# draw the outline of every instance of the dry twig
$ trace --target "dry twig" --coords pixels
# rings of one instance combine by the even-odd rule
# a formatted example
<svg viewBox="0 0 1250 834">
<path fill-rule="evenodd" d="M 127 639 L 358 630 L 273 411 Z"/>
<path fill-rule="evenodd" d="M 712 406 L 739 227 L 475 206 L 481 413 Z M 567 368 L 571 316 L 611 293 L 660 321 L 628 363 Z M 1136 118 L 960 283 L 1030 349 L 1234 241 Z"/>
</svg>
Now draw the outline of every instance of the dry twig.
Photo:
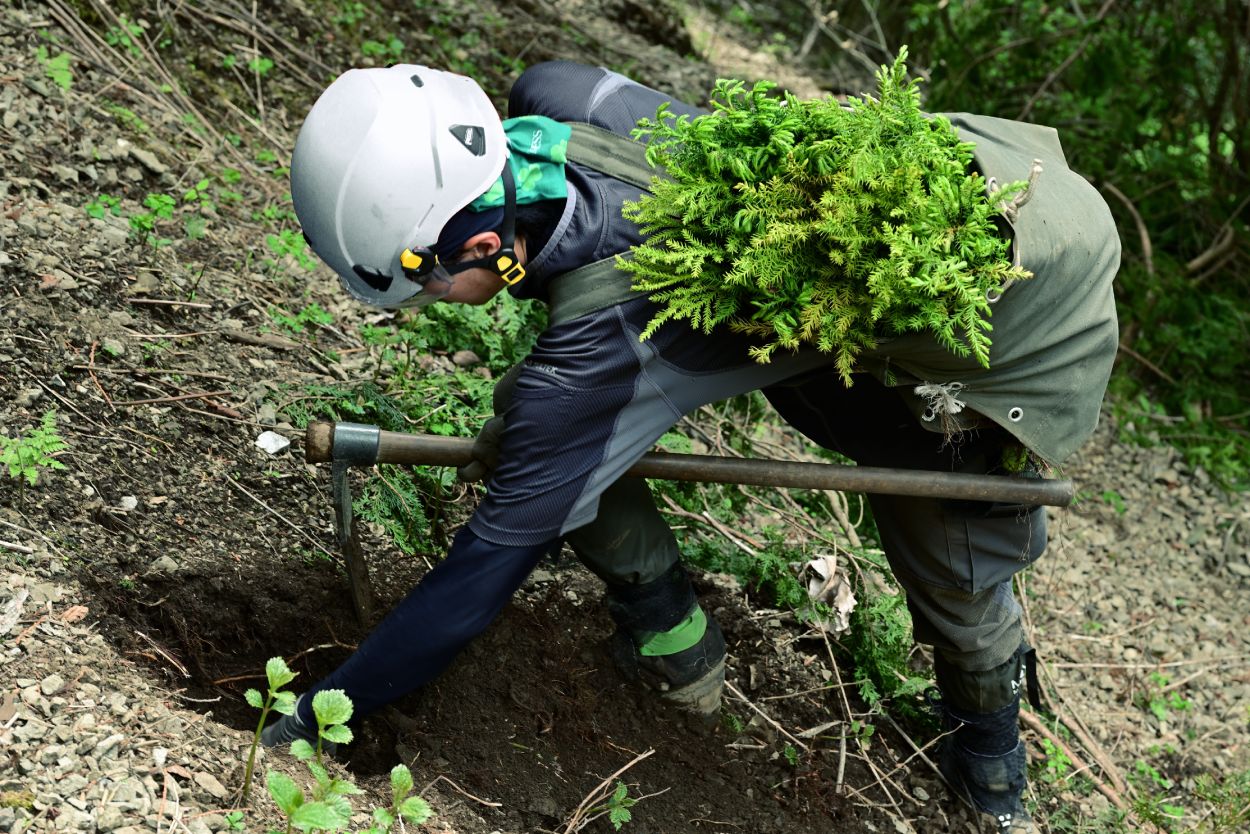
<svg viewBox="0 0 1250 834">
<path fill-rule="evenodd" d="M 607 801 L 612 794 L 612 782 L 627 770 L 631 768 L 654 753 L 654 749 L 649 749 L 635 757 L 623 766 L 601 781 L 598 786 L 585 797 L 574 810 L 561 834 L 572 834 L 583 829 L 589 822 L 607 812 L 591 813 L 596 806 Z"/>
</svg>

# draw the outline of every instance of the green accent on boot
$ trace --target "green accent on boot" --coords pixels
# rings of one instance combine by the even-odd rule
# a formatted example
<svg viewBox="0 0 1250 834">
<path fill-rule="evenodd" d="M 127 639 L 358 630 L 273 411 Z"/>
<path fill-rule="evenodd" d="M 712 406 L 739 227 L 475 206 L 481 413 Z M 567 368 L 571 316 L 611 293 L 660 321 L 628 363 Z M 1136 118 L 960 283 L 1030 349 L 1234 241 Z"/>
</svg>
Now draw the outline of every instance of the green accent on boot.
<svg viewBox="0 0 1250 834">
<path fill-rule="evenodd" d="M 678 653 L 696 645 L 703 637 L 707 628 L 707 617 L 697 603 L 692 612 L 675 627 L 664 632 L 647 632 L 635 633 L 634 638 L 641 656 L 664 656 Z"/>
</svg>

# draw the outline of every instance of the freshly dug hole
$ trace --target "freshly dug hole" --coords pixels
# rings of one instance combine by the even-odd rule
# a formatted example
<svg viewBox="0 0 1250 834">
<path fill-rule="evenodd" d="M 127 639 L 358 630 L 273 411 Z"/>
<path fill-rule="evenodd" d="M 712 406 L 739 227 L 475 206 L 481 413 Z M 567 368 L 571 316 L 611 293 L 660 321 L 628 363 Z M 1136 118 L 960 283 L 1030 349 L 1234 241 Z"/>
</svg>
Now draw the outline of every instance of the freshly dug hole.
<svg viewBox="0 0 1250 834">
<path fill-rule="evenodd" d="M 431 685 L 356 724 L 357 739 L 347 750 L 345 765 L 361 778 L 380 776 L 400 761 L 413 768 L 419 788 L 442 775 L 491 805 L 473 809 L 506 831 L 558 830 L 601 780 L 648 749 L 656 753 L 621 775 L 633 798 L 653 794 L 631 809 L 648 830 L 795 832 L 822 829 L 865 813 L 834 793 L 837 757 L 821 751 L 791 766 L 783 751 L 789 743 L 740 702 L 727 698 L 722 723 L 705 729 L 664 708 L 655 697 L 622 679 L 602 645 L 612 630 L 597 581 L 568 558 L 543 565 L 492 627 Z M 176 579 L 151 578 L 131 592 L 98 582 L 95 593 L 108 597 L 103 631 L 127 655 L 142 659 L 163 684 L 183 694 L 188 705 L 233 728 L 251 732 L 259 716 L 242 699 L 246 687 L 262 687 L 264 661 L 281 654 L 299 674 L 292 690 L 331 671 L 366 633 L 355 621 L 344 578 L 335 566 L 320 561 L 276 572 L 263 565 L 237 565 L 229 572 Z M 705 607 L 721 621 L 730 645 L 730 679 L 752 699 L 819 686 L 818 664 L 806 669 L 791 651 L 776 650 L 784 636 L 721 587 L 701 579 L 698 585 Z M 827 693 L 790 701 L 787 727 L 816 726 L 835 717 L 826 706 L 836 703 Z M 378 605 L 384 612 L 406 588 L 384 575 L 379 585 L 396 591 Z M 851 761 L 844 776 L 848 784 L 866 784 L 873 779 Z"/>
</svg>

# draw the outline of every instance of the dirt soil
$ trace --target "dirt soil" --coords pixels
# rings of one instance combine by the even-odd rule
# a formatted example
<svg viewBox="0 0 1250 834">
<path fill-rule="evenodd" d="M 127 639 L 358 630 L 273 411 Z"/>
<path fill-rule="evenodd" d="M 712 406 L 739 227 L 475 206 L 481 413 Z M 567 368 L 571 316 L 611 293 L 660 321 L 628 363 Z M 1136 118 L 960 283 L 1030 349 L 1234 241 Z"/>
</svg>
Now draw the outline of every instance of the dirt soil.
<svg viewBox="0 0 1250 834">
<path fill-rule="evenodd" d="M 247 831 L 285 825 L 260 789 L 245 807 L 238 793 L 256 714 L 242 699 L 271 656 L 285 656 L 304 682 L 330 671 L 362 637 L 335 544 L 327 470 L 307 464 L 290 409 L 305 386 L 361 380 L 382 365 L 360 330 L 388 319 L 348 302 L 324 267 L 307 270 L 265 244 L 284 222 L 284 161 L 318 80 L 363 60 L 349 48 L 367 33 L 382 43 L 387 17 L 331 25 L 327 20 L 361 4 L 282 4 L 256 17 L 240 4 L 142 8 L 121 19 L 104 3 L 7 3 L 0 34 L 0 430 L 11 439 L 31 430 L 51 410 L 66 447 L 33 486 L 0 474 L 0 830 L 200 833 L 232 829 L 227 814 L 244 808 Z M 728 576 L 699 575 L 701 596 L 723 625 L 730 645 L 728 715 L 717 727 L 690 726 L 620 679 L 600 645 L 611 629 L 595 583 L 566 554 L 540 566 L 495 625 L 434 684 L 366 720 L 337 770 L 367 792 L 358 809 L 385 802 L 388 769 L 407 763 L 435 813 L 422 831 L 451 833 L 613 831 L 585 800 L 617 773 L 639 801 L 625 830 L 652 832 L 976 831 L 914 745 L 932 742 L 863 709 L 827 641 L 786 613 L 764 609 Z M 1029 624 L 1059 710 L 1090 729 L 1091 742 L 1072 754 L 1109 786 L 1109 793 L 1064 794 L 1062 782 L 1039 796 L 1042 819 L 1084 821 L 1140 791 L 1123 780 L 1143 760 L 1159 768 L 1189 812 L 1194 776 L 1246 767 L 1250 684 L 1250 616 L 1245 613 L 1250 512 L 1164 449 L 1122 445 L 1108 424 L 1071 468 L 1088 497 L 1073 509 L 1052 513 L 1052 552 L 1026 579 Z M 762 53 L 716 51 L 739 42 L 705 14 L 685 24 L 665 6 L 623 0 L 530 1 L 483 9 L 484 28 L 447 46 L 450 4 L 436 4 L 405 27 L 411 50 L 476 66 L 500 89 L 518 63 L 561 57 L 613 65 L 691 99 L 717 76 L 770 67 L 793 90 L 820 88 Z M 381 611 L 402 596 L 439 555 L 403 556 L 367 526 L 362 532 Z M 158 192 L 179 196 L 171 216 L 154 218 L 157 245 L 138 239 L 131 221 Z M 211 209 L 182 194 L 227 168 L 240 172 Z M 317 303 L 332 321 L 303 329 L 275 327 L 274 309 L 294 313 Z M 221 56 L 273 56 L 272 76 L 235 72 Z M 286 753 L 263 754 L 257 770 L 277 769 L 307 781 Z M 72 84 L 59 86 L 48 59 L 71 54 Z M 265 430 L 291 441 L 273 454 L 256 445 Z M 472 501 L 463 490 L 450 497 L 449 512 L 463 518 Z M 851 734 L 856 719 L 878 727 L 871 740 Z M 201 235 L 184 224 L 193 214 L 208 220 Z M 1031 733 L 1034 759 L 1047 755 Z"/>
</svg>

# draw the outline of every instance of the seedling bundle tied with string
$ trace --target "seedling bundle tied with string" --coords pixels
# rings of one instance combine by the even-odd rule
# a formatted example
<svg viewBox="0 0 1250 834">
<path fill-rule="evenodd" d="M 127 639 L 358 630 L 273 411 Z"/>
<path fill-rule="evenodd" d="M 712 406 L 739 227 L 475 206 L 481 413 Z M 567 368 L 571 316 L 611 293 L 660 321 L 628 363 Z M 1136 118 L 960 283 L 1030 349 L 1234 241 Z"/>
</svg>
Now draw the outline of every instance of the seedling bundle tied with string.
<svg viewBox="0 0 1250 834">
<path fill-rule="evenodd" d="M 1010 261 L 1009 242 L 995 227 L 1002 202 L 1025 187 L 1017 182 L 987 197 L 985 178 L 971 169 L 973 145 L 959 140 L 947 119 L 922 113 L 917 80 L 906 80 L 905 48 L 893 64 L 877 72 L 878 94 L 841 103 L 832 98 L 802 101 L 790 94 L 775 96 L 771 82 L 718 81 L 708 115 L 673 118 L 665 105 L 633 133 L 647 144 L 647 160 L 665 173 L 638 202 L 626 204 L 625 215 L 638 223 L 648 238 L 619 263 L 633 277 L 633 285 L 662 306 L 643 333 L 644 339 L 670 319 L 684 320 L 705 332 L 721 324 L 762 337 L 753 357 L 766 363 L 776 349 L 810 345 L 830 354 L 847 385 L 859 354 L 883 337 L 927 330 L 952 352 L 990 366 L 990 292 L 1031 275 Z"/>
</svg>

